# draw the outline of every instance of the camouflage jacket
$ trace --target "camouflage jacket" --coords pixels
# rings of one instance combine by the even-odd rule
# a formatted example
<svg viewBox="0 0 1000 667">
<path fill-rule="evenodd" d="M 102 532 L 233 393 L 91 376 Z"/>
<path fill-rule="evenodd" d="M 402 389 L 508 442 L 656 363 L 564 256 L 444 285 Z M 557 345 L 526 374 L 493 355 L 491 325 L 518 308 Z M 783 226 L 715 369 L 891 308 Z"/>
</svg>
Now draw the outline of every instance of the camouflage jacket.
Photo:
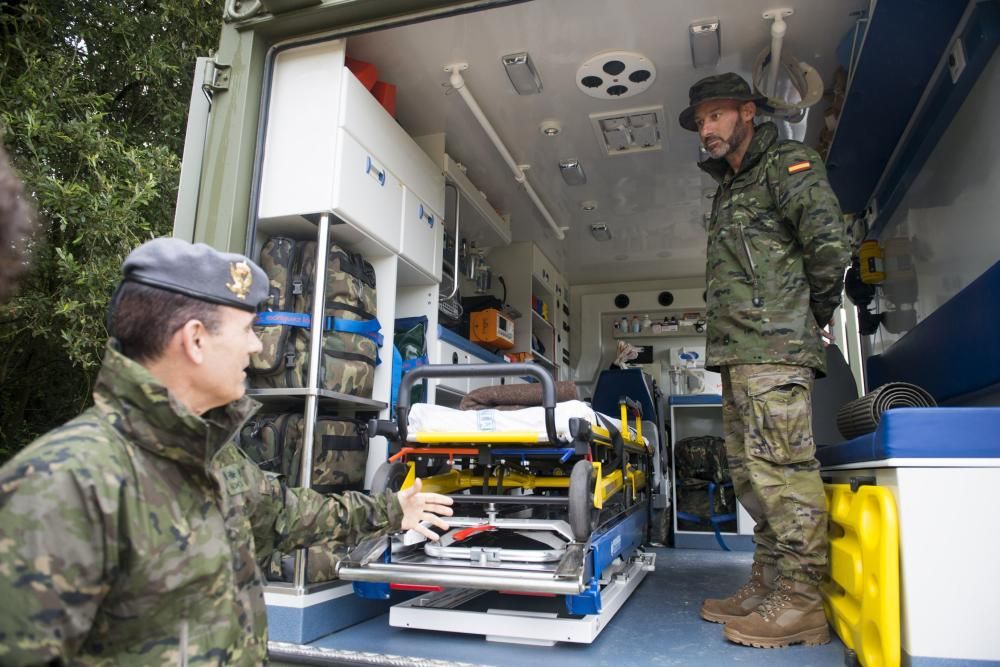
<svg viewBox="0 0 1000 667">
<path fill-rule="evenodd" d="M 765 123 L 757 127 L 740 169 L 734 175 L 725 159 L 710 159 L 698 165 L 719 182 L 708 228 L 707 269 L 707 334 L 706 367 L 714 371 L 724 365 L 747 363 L 782 363 L 814 368 L 821 377 L 825 372 L 825 357 L 818 330 L 828 323 L 841 300 L 844 271 L 849 263 L 850 247 L 838 202 L 828 182 L 822 160 L 814 150 L 796 141 L 778 141 L 775 124 Z"/>
<path fill-rule="evenodd" d="M 260 664 L 266 660 L 267 634 L 262 575 L 256 557 L 328 540 L 351 544 L 366 536 L 400 527 L 402 515 L 398 502 L 390 492 L 374 499 L 358 492 L 326 497 L 307 489 L 287 489 L 280 477 L 263 474 L 233 443 L 233 435 L 258 406 L 247 397 L 199 417 L 188 411 L 141 366 L 109 347 L 94 394 L 95 405 L 73 420 L 40 438 L 0 469 L 0 596 L 5 610 L 0 615 L 0 665 L 55 663 L 119 665 Z"/>
</svg>

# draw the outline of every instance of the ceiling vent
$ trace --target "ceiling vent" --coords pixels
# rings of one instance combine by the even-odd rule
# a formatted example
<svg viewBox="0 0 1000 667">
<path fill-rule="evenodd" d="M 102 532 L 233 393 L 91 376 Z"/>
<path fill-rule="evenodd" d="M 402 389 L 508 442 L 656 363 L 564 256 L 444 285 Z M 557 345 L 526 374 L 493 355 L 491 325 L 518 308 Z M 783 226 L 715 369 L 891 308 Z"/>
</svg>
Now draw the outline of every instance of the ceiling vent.
<svg viewBox="0 0 1000 667">
<path fill-rule="evenodd" d="M 600 143 L 608 155 L 620 155 L 644 151 L 658 150 L 662 149 L 663 124 L 664 114 L 662 105 L 642 108 L 612 112 L 591 114 L 590 118 Z"/>
<path fill-rule="evenodd" d="M 585 93 L 598 99 L 621 99 L 633 96 L 643 92 L 652 84 L 656 77 L 655 67 L 651 60 L 638 53 L 622 51 L 608 51 L 594 56 L 582 64 L 577 73 L 577 85 Z"/>
</svg>

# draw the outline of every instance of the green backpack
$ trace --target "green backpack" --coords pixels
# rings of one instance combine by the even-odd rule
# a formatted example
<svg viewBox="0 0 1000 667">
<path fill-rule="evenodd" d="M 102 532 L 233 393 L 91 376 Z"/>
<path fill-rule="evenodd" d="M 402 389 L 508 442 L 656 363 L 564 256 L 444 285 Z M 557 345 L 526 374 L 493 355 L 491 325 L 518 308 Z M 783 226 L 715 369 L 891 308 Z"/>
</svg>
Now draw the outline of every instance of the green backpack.
<svg viewBox="0 0 1000 667">
<path fill-rule="evenodd" d="M 320 416 L 315 425 L 311 487 L 318 492 L 328 494 L 363 489 L 368 453 L 367 425 L 364 421 Z M 301 486 L 301 459 L 304 441 L 304 419 L 300 413 L 285 413 L 273 415 L 258 415 L 246 423 L 241 431 L 241 446 L 248 456 L 264 470 L 283 474 L 291 487 Z"/>
<path fill-rule="evenodd" d="M 269 239 L 262 249 L 260 264 L 270 279 L 269 309 L 258 316 L 255 329 L 263 344 L 263 350 L 251 358 L 250 385 L 259 388 L 305 388 L 308 378 L 311 315 L 314 293 L 316 243 L 277 236 Z M 371 399 L 381 337 L 376 316 L 376 280 L 373 266 L 358 255 L 331 244 L 327 260 L 322 359 L 319 372 L 319 388 Z"/>
<path fill-rule="evenodd" d="M 312 488 L 317 492 L 326 494 L 363 489 L 368 450 L 366 423 L 356 420 L 319 417 L 315 427 L 312 478 Z M 240 444 L 249 457 L 259 465 L 262 470 L 282 474 L 287 478 L 289 486 L 300 486 L 302 448 L 304 441 L 304 419 L 298 412 L 255 416 L 245 424 L 240 435 Z M 328 544 L 308 548 L 307 580 L 312 583 L 334 580 L 337 565 L 348 551 L 347 546 Z M 292 581 L 294 554 L 277 552 L 261 560 L 260 565 L 269 581 Z"/>
</svg>

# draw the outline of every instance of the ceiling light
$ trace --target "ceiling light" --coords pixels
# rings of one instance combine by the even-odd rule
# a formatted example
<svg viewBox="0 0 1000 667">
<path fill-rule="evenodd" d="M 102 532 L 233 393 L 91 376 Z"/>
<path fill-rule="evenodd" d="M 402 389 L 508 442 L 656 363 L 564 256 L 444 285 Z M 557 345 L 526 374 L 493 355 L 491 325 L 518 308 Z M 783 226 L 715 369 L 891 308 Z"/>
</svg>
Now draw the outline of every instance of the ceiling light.
<svg viewBox="0 0 1000 667">
<path fill-rule="evenodd" d="M 662 134 L 663 110 L 662 105 L 637 109 L 589 115 L 600 143 L 609 155 L 618 155 L 640 151 L 657 150 L 662 148 Z"/>
<path fill-rule="evenodd" d="M 503 56 L 502 63 L 513 86 L 518 94 L 527 95 L 540 93 L 542 89 L 542 83 L 527 51 Z"/>
<path fill-rule="evenodd" d="M 721 52 L 720 39 L 720 23 L 718 19 L 714 18 L 709 20 L 695 21 L 689 25 L 689 36 L 691 47 L 692 63 L 695 68 L 704 67 L 713 67 L 718 64 Z"/>
<path fill-rule="evenodd" d="M 560 134 L 561 128 L 559 121 L 552 119 L 541 122 L 540 129 L 541 133 L 545 136 L 551 137 Z"/>
<path fill-rule="evenodd" d="M 590 232 L 594 239 L 601 242 L 608 241 L 612 239 L 611 233 L 608 227 L 605 223 L 595 223 L 590 225 Z"/>
<path fill-rule="evenodd" d="M 579 161 L 575 159 L 569 159 L 560 161 L 559 166 L 561 174 L 567 185 L 574 186 L 586 184 L 586 175 Z"/>
<path fill-rule="evenodd" d="M 581 203 L 581 209 L 588 212 L 594 210 L 598 207 L 598 203 L 592 200 L 588 200 Z"/>
</svg>

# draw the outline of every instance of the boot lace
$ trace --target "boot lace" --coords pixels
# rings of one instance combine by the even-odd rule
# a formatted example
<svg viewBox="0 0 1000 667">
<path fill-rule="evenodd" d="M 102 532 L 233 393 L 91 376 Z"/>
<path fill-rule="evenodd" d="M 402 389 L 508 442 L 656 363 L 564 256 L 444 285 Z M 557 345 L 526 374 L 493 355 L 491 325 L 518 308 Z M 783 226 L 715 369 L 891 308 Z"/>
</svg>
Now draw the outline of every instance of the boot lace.
<svg viewBox="0 0 1000 667">
<path fill-rule="evenodd" d="M 751 575 L 750 579 L 739 588 L 733 596 L 736 600 L 741 601 L 754 595 L 764 590 L 765 588 L 762 583 L 763 575 L 762 571 L 758 571 L 755 565 L 754 570 Z"/>
<path fill-rule="evenodd" d="M 787 604 L 791 602 L 791 597 L 784 582 L 779 578 L 773 591 L 766 596 L 762 602 L 754 611 L 765 619 L 770 619 Z"/>
</svg>

